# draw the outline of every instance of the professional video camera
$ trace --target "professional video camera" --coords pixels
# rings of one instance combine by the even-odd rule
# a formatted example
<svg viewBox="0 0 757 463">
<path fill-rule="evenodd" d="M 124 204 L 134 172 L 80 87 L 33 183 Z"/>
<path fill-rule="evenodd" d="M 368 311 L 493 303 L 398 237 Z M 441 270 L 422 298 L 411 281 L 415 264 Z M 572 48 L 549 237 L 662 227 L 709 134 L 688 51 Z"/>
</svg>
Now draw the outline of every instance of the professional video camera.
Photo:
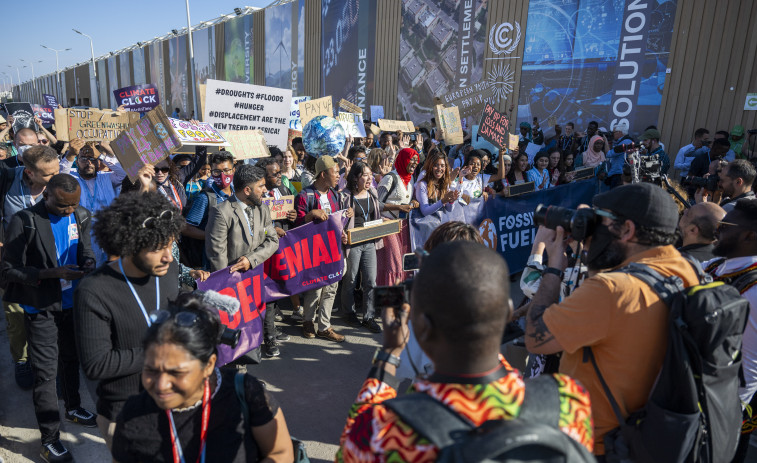
<svg viewBox="0 0 757 463">
<path fill-rule="evenodd" d="M 698 188 L 703 188 L 709 191 L 713 192 L 719 190 L 719 183 L 720 179 L 719 175 L 715 174 L 707 177 L 683 177 L 681 183 L 682 187 L 688 187 L 690 186 Z"/>
<path fill-rule="evenodd" d="M 631 177 L 631 183 L 645 182 L 660 185 L 662 184 L 661 175 L 661 161 L 658 155 L 648 155 L 645 147 L 633 144 L 627 145 L 629 148 L 625 150 L 626 154 L 626 163 L 623 168 L 623 174 Z"/>
</svg>

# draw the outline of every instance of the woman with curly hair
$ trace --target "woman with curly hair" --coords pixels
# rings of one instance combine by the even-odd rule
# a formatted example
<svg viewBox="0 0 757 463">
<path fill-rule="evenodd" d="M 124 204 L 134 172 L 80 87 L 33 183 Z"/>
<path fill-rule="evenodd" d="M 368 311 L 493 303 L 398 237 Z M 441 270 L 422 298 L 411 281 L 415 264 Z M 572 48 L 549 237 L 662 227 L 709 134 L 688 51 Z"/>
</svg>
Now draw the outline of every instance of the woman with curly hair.
<svg viewBox="0 0 757 463">
<path fill-rule="evenodd" d="M 455 201 L 459 198 L 460 193 L 455 190 L 450 190 L 452 183 L 450 176 L 450 171 L 447 157 L 437 150 L 427 158 L 423 168 L 425 174 L 417 183 L 416 196 L 422 216 L 430 215 L 443 208 L 447 211 L 451 211 Z"/>
<path fill-rule="evenodd" d="M 168 299 L 174 299 L 178 293 L 178 267 L 172 255 L 172 245 L 179 236 L 185 221 L 170 201 L 158 192 L 120 194 L 109 206 L 95 213 L 92 228 L 96 241 L 108 255 L 119 256 L 117 260 L 100 266 L 79 284 L 74 293 L 74 322 L 77 335 L 77 346 L 81 368 L 88 379 L 97 382 L 97 423 L 106 442 L 110 442 L 115 420 L 127 398 L 139 392 L 143 355 L 141 340 L 146 330 L 151 324 L 150 313 L 167 307 Z"/>
</svg>

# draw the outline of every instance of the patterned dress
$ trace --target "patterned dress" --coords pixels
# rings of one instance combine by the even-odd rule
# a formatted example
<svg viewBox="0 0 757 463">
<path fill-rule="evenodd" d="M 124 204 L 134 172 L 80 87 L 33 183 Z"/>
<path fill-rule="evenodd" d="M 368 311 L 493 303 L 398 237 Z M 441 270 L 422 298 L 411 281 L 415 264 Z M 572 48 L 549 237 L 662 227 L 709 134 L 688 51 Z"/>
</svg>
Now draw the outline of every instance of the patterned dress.
<svg viewBox="0 0 757 463">
<path fill-rule="evenodd" d="M 335 462 L 434 462 L 440 450 L 417 434 L 381 403 L 397 396 L 396 387 L 390 383 L 398 383 L 392 375 L 384 374 L 383 382 L 372 374 L 366 379 L 350 412 L 340 440 L 340 448 L 336 456 Z M 428 394 L 441 401 L 478 426 L 489 420 L 512 419 L 518 416 L 524 399 L 525 386 L 521 374 L 510 366 L 501 355 L 500 362 L 505 370 L 499 378 L 486 384 L 464 384 L 433 382 L 423 379 L 414 381 L 411 391 Z M 593 450 L 593 425 L 588 392 L 578 383 L 565 375 L 555 374 L 559 384 L 561 411 L 558 425 L 562 431 L 586 447 L 589 451 Z"/>
</svg>

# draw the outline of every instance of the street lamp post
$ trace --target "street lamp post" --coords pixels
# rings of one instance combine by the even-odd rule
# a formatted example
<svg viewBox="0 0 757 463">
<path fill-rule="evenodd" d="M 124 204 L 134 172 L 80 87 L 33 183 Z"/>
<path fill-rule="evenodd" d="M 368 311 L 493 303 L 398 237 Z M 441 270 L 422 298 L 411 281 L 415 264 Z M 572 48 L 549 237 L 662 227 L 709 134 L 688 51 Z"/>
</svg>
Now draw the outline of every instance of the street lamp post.
<svg viewBox="0 0 757 463">
<path fill-rule="evenodd" d="M 90 39 L 91 55 L 92 66 L 95 82 L 95 97 L 93 100 L 93 106 L 98 108 L 100 107 L 99 96 L 99 82 L 97 76 L 97 71 L 95 62 L 95 58 L 93 45 L 93 41 L 92 37 L 79 31 L 80 30 L 72 29 L 75 32 L 81 35 L 86 37 Z"/>
<path fill-rule="evenodd" d="M 199 114 L 195 70 L 195 66 L 193 48 L 193 43 L 191 22 L 190 17 L 189 0 L 185 0 L 186 6 L 188 34 L 190 58 L 190 83 L 192 90 L 194 114 L 194 119 L 201 120 L 202 116 Z"/>
<path fill-rule="evenodd" d="M 60 94 L 60 83 L 59 64 L 58 53 L 62 51 L 70 51 L 71 48 L 62 49 L 60 50 L 51 48 L 41 44 L 42 47 L 55 52 L 56 58 L 56 97 L 59 102 L 61 101 Z"/>
<path fill-rule="evenodd" d="M 39 93 L 37 87 L 36 83 L 36 79 L 33 67 L 34 61 L 25 61 L 24 59 L 20 59 L 20 61 L 31 64 L 30 65 L 32 74 L 32 84 L 33 92 L 35 93 L 34 97 L 39 99 L 40 95 L 36 94 Z M 42 63 L 43 61 L 38 59 L 37 63 Z"/>
<path fill-rule="evenodd" d="M 18 83 L 17 84 L 19 87 L 19 97 L 20 99 L 21 84 L 20 71 L 18 67 L 19 66 L 15 66 L 16 70 L 17 70 Z M 10 65 L 6 65 L 13 70 L 14 66 Z"/>
</svg>

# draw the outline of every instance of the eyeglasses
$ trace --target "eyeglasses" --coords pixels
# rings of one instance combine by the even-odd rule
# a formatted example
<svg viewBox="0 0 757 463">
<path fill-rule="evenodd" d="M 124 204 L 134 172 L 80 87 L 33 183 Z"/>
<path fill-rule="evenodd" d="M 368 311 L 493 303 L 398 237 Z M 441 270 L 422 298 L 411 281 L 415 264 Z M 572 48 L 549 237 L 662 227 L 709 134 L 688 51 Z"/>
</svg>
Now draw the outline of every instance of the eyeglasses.
<svg viewBox="0 0 757 463">
<path fill-rule="evenodd" d="M 223 172 L 223 174 L 228 174 L 232 173 L 234 169 L 232 168 L 222 169 L 213 169 L 210 171 L 212 176 L 217 177 L 221 176 Z"/>
<path fill-rule="evenodd" d="M 194 326 L 200 319 L 200 316 L 196 313 L 184 311 L 173 314 L 167 310 L 162 310 L 158 312 L 150 315 L 153 324 L 160 324 L 165 322 L 171 318 L 177 326 L 187 328 Z"/>
<path fill-rule="evenodd" d="M 41 139 L 37 141 L 41 144 L 48 144 L 49 142 L 49 140 L 47 139 Z"/>
<path fill-rule="evenodd" d="M 367 158 L 365 157 L 356 157 L 354 160 L 354 162 L 365 162 Z"/>
<path fill-rule="evenodd" d="M 93 157 L 78 157 L 77 159 L 77 163 L 81 164 L 85 163 L 89 163 L 93 164 L 97 162 L 97 159 Z"/>
<path fill-rule="evenodd" d="M 166 222 L 173 219 L 173 210 L 163 210 L 158 217 L 149 217 L 144 220 L 141 226 L 143 228 L 154 228 L 157 221 L 162 221 Z"/>
</svg>

